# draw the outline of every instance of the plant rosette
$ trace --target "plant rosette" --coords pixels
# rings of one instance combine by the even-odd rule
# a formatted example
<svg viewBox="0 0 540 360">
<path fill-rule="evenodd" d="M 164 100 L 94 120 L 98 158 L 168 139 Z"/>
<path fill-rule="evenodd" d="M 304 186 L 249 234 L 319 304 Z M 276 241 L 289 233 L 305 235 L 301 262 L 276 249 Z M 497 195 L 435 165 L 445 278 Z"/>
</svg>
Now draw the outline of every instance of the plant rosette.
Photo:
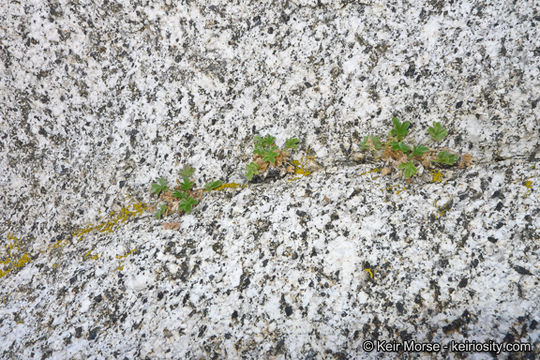
<svg viewBox="0 0 540 360">
<path fill-rule="evenodd" d="M 288 161 L 291 154 L 290 150 L 296 150 L 299 139 L 293 138 L 287 139 L 283 149 L 279 149 L 275 143 L 275 138 L 267 134 L 265 137 L 256 136 L 254 140 L 254 148 L 252 158 L 252 162 L 246 165 L 246 177 L 249 182 L 257 183 L 272 179 L 282 178 L 289 174 L 294 173 L 295 169 L 293 164 Z"/>
</svg>

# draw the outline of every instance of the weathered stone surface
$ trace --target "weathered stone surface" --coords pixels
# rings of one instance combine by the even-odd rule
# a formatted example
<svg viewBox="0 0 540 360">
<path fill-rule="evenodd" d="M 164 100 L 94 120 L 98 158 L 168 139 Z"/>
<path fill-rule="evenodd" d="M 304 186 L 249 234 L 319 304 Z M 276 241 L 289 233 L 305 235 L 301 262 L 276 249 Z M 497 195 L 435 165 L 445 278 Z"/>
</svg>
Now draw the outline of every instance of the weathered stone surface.
<svg viewBox="0 0 540 360">
<path fill-rule="evenodd" d="M 3 2 L 0 6 L 0 230 L 3 236 L 0 248 L 0 358 L 278 358 L 305 359 L 377 357 L 362 350 L 364 340 L 436 342 L 485 341 L 533 343 L 537 355 L 539 343 L 539 184 L 540 17 L 531 2 L 340 1 L 169 2 Z M 185 164 L 193 165 L 198 185 L 216 179 L 243 184 L 254 135 L 274 134 L 280 144 L 293 135 L 302 141 L 296 159 L 304 152 L 317 156 L 312 174 L 293 181 L 269 178 L 261 183 L 209 193 L 191 214 L 160 221 L 128 204 L 152 202 L 149 186 L 160 175 L 172 181 Z M 429 143 L 425 129 L 438 120 L 450 131 L 442 146 L 474 156 L 470 168 L 442 170 L 444 180 L 433 183 L 428 172 L 409 184 L 396 177 L 367 173 L 377 166 L 357 156 L 363 135 L 387 135 L 392 115 L 412 123 L 410 141 Z M 162 222 L 179 222 L 178 230 L 164 230 Z M 475 358 L 486 354 L 462 353 L 449 355 Z M 534 358 L 533 352 L 516 356 Z"/>
</svg>

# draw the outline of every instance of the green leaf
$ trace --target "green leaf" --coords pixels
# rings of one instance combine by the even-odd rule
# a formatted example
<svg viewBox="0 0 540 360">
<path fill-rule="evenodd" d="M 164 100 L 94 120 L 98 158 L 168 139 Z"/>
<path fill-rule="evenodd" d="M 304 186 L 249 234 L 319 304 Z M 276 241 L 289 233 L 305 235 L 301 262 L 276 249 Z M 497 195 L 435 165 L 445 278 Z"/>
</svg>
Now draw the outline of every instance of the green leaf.
<svg viewBox="0 0 540 360">
<path fill-rule="evenodd" d="M 180 183 L 180 186 L 182 190 L 187 191 L 191 190 L 192 186 L 193 188 L 194 182 L 192 181 L 190 181 L 188 177 L 184 177 L 182 183 Z"/>
<path fill-rule="evenodd" d="M 413 147 L 412 156 L 421 156 L 428 151 L 429 151 L 429 147 L 428 149 L 427 147 L 422 145 L 418 145 Z"/>
<path fill-rule="evenodd" d="M 440 151 L 438 155 L 436 160 L 434 161 L 441 163 L 449 165 L 454 165 L 457 161 L 458 157 L 454 154 L 452 154 L 447 151 Z"/>
<path fill-rule="evenodd" d="M 408 161 L 410 162 L 398 164 L 400 165 L 397 167 L 402 170 L 403 170 L 403 172 L 405 179 L 408 179 L 417 174 L 417 169 L 414 165 L 412 161 Z"/>
<path fill-rule="evenodd" d="M 278 155 L 279 154 L 271 150 L 265 152 L 263 158 L 264 161 L 268 161 L 269 162 L 273 165 L 275 164 L 275 159 Z"/>
<path fill-rule="evenodd" d="M 407 145 L 402 142 L 392 142 L 391 145 L 392 150 L 396 151 L 400 151 L 406 154 L 410 152 L 411 150 L 411 148 Z"/>
<path fill-rule="evenodd" d="M 255 145 L 258 146 L 256 145 L 262 146 L 263 144 L 263 138 L 260 136 L 255 136 L 254 141 Z"/>
<path fill-rule="evenodd" d="M 193 206 L 195 206 L 198 202 L 197 200 L 191 197 L 185 197 L 187 198 L 183 199 L 179 206 L 179 210 L 181 210 L 185 212 L 186 213 L 190 213 L 192 210 Z"/>
<path fill-rule="evenodd" d="M 205 187 L 206 190 L 209 191 L 213 190 L 221 186 L 224 183 L 220 180 L 215 180 L 217 181 L 212 181 L 206 184 Z"/>
<path fill-rule="evenodd" d="M 173 196 L 178 199 L 183 199 L 187 197 L 188 196 L 186 192 L 182 191 L 175 190 L 173 193 Z"/>
<path fill-rule="evenodd" d="M 254 151 L 254 153 L 258 155 L 263 156 L 264 152 L 264 150 L 262 146 L 255 146 Z"/>
<path fill-rule="evenodd" d="M 275 143 L 275 138 L 268 134 L 262 139 L 262 144 L 265 146 L 270 146 Z"/>
<path fill-rule="evenodd" d="M 166 180 L 162 177 L 160 178 L 159 178 L 157 183 L 153 183 L 151 186 L 151 193 L 155 193 L 156 194 L 159 196 L 161 192 L 167 191 L 168 187 L 167 189 Z"/>
<path fill-rule="evenodd" d="M 190 178 L 194 172 L 195 170 L 194 168 L 188 165 L 186 165 L 180 172 L 181 177 L 186 178 Z"/>
<path fill-rule="evenodd" d="M 285 147 L 287 149 L 291 149 L 295 150 L 297 149 L 297 145 L 299 141 L 297 138 L 290 138 L 286 140 Z"/>
<path fill-rule="evenodd" d="M 363 150 L 378 150 L 382 148 L 382 144 L 379 138 L 379 137 L 368 135 L 370 136 L 365 136 L 363 140 L 360 145 Z"/>
<path fill-rule="evenodd" d="M 428 133 L 434 141 L 441 141 L 447 134 L 447 130 L 442 127 L 440 123 L 441 122 L 434 122 L 432 127 L 428 127 Z"/>
<path fill-rule="evenodd" d="M 161 219 L 163 215 L 166 211 L 167 209 L 167 205 L 163 204 L 155 213 L 154 215 L 156 219 Z"/>
<path fill-rule="evenodd" d="M 246 179 L 247 177 L 248 181 L 251 181 L 254 175 L 258 174 L 258 170 L 259 170 L 258 166 L 256 163 L 252 162 L 246 166 Z"/>
<path fill-rule="evenodd" d="M 395 137 L 398 141 L 401 141 L 408 133 L 408 129 L 410 125 L 410 122 L 406 121 L 402 123 L 400 122 L 398 118 L 394 117 L 393 116 L 392 120 L 394 127 L 394 129 L 392 129 L 390 134 Z"/>
</svg>

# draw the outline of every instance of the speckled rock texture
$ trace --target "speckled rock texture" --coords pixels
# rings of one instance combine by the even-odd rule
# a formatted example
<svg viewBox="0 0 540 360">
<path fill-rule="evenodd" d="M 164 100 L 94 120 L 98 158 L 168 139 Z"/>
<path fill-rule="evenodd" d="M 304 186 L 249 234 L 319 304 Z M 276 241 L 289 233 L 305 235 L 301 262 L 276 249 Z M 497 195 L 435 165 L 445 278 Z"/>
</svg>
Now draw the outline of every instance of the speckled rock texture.
<svg viewBox="0 0 540 360">
<path fill-rule="evenodd" d="M 539 199 L 540 169 L 540 9 L 536 1 L 242 1 L 2 1 L 0 12 L 0 359 L 165 359 L 233 359 L 490 358 L 534 359 L 540 351 L 540 203 Z M 293 135 L 301 140 L 296 159 L 304 153 L 317 157 L 312 174 L 296 179 L 268 179 L 260 183 L 208 193 L 191 214 L 157 221 L 149 211 L 123 212 L 129 204 L 157 202 L 150 195 L 150 184 L 161 175 L 173 181 L 184 164 L 193 165 L 198 185 L 218 178 L 230 183 L 247 184 L 243 170 L 249 161 L 254 135 L 274 134 L 280 144 Z M 412 123 L 410 141 L 428 143 L 425 129 L 437 120 L 450 132 L 441 145 L 473 156 L 472 167 L 444 169 L 442 181 L 432 181 L 428 172 L 407 184 L 400 178 L 369 172 L 378 164 L 358 162 L 354 157 L 365 134 L 387 135 L 392 115 Z M 443 351 L 433 353 L 365 352 L 365 340 L 396 342 L 522 342 L 532 344 L 532 351 L 502 354 Z M 168 221 L 178 222 L 178 229 L 166 230 L 162 224 Z M 106 220 L 112 226 L 90 227 Z"/>
</svg>

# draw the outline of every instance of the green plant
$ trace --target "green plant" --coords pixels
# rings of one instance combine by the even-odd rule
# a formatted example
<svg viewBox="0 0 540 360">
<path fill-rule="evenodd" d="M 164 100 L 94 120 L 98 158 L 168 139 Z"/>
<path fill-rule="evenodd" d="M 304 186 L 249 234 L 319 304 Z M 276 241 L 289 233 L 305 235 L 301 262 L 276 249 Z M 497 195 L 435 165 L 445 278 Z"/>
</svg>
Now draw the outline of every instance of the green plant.
<svg viewBox="0 0 540 360">
<path fill-rule="evenodd" d="M 434 141 L 441 141 L 447 134 L 447 130 L 442 127 L 440 123 L 441 122 L 434 122 L 432 127 L 428 127 L 428 133 Z"/>
<path fill-rule="evenodd" d="M 254 175 L 258 174 L 258 171 L 259 169 L 257 164 L 253 162 L 252 162 L 246 166 L 246 176 L 249 181 L 251 181 Z"/>
<path fill-rule="evenodd" d="M 162 204 L 155 213 L 154 215 L 156 219 L 160 219 L 172 209 L 178 208 L 178 212 L 189 213 L 192 211 L 193 207 L 197 205 L 203 193 L 203 189 L 194 189 L 195 182 L 191 178 L 194 172 L 194 168 L 190 166 L 185 166 L 179 173 L 182 179 L 181 182 L 177 180 L 178 185 L 171 189 L 168 188 L 166 181 L 163 177 L 159 178 L 157 183 L 153 184 L 151 189 L 152 193 L 156 193 L 162 201 L 166 202 L 166 204 Z M 205 189 L 214 189 L 220 186 L 222 182 L 218 180 L 206 184 Z"/>
<path fill-rule="evenodd" d="M 448 152 L 449 151 L 442 151 L 438 153 L 437 158 L 435 161 L 441 163 L 449 165 L 454 165 L 457 161 L 457 156 Z"/>
<path fill-rule="evenodd" d="M 154 215 L 156 219 L 161 219 L 163 215 L 166 211 L 167 209 L 167 205 L 163 204 L 155 213 Z"/>
<path fill-rule="evenodd" d="M 290 138 L 286 139 L 284 147 L 285 149 L 279 149 L 275 143 L 275 136 L 267 135 L 263 137 L 259 136 L 255 136 L 254 140 L 253 161 L 246 165 L 246 177 L 250 182 L 256 174 L 264 173 L 270 165 L 277 167 L 282 165 L 290 154 L 286 149 L 295 150 L 299 142 L 298 138 Z"/>
<path fill-rule="evenodd" d="M 436 151 L 422 144 L 416 145 L 406 144 L 403 140 L 408 133 L 410 123 L 406 121 L 402 123 L 396 117 L 392 118 L 393 127 L 390 132 L 388 139 L 384 143 L 376 136 L 369 135 L 364 137 L 360 145 L 361 149 L 370 151 L 376 159 L 384 159 L 390 167 L 385 167 L 381 170 L 381 174 L 385 175 L 391 172 L 392 168 L 402 170 L 404 178 L 408 180 L 419 173 L 417 167 L 421 164 L 423 168 L 430 169 L 435 164 L 455 165 L 459 159 L 458 155 L 452 154 L 445 150 L 440 152 L 436 155 Z M 433 140 L 439 141 L 447 135 L 447 130 L 442 127 L 439 122 L 434 122 L 432 127 L 427 130 Z M 472 158 L 470 154 L 465 154 L 459 163 L 460 168 L 470 166 Z"/>
<path fill-rule="evenodd" d="M 299 141 L 297 138 L 290 138 L 286 140 L 285 147 L 286 149 L 290 149 L 295 150 L 297 149 L 297 145 Z"/>
<path fill-rule="evenodd" d="M 413 149 L 411 156 L 419 156 L 417 157 L 423 156 L 428 150 L 429 152 L 429 148 L 423 145 L 417 145 L 419 146 L 414 146 Z"/>
<path fill-rule="evenodd" d="M 406 154 L 408 154 L 411 150 L 411 148 L 407 145 L 402 142 L 391 142 L 391 149 L 395 151 L 400 151 Z"/>
<path fill-rule="evenodd" d="M 216 189 L 220 187 L 223 183 L 221 180 L 215 180 L 217 181 L 212 181 L 207 183 L 205 186 L 206 191 L 211 191 Z"/>
<path fill-rule="evenodd" d="M 390 134 L 395 137 L 398 141 L 401 141 L 408 133 L 408 129 L 410 125 L 410 122 L 406 121 L 402 123 L 401 123 L 397 117 L 393 117 L 392 120 L 394 127 L 391 131 Z"/>
<path fill-rule="evenodd" d="M 189 165 L 186 165 L 180 172 L 181 177 L 185 179 L 186 178 L 190 178 L 193 174 L 195 170 L 194 168 Z"/>
<path fill-rule="evenodd" d="M 177 199 L 183 199 L 187 197 L 188 195 L 185 191 L 181 191 L 175 190 L 172 195 Z"/>
<path fill-rule="evenodd" d="M 401 170 L 403 170 L 403 172 L 405 179 L 408 179 L 417 174 L 417 169 L 415 166 L 412 161 L 411 161 L 404 163 L 400 163 L 398 167 Z"/>
<path fill-rule="evenodd" d="M 190 213 L 192 210 L 193 206 L 195 206 L 198 202 L 197 200 L 192 197 L 188 196 L 183 199 L 182 200 L 179 206 L 179 210 L 183 211 L 186 213 Z"/>
<path fill-rule="evenodd" d="M 157 183 L 153 183 L 151 187 L 151 192 L 157 194 L 158 196 L 162 193 L 168 190 L 167 183 L 166 185 L 166 180 L 162 177 L 160 177 L 157 181 Z"/>
<path fill-rule="evenodd" d="M 189 179 L 190 178 L 184 177 L 183 180 L 184 181 L 180 183 L 180 186 L 183 191 L 187 191 L 191 190 L 194 184 L 194 182 Z"/>
<path fill-rule="evenodd" d="M 363 140 L 360 145 L 361 146 L 363 150 L 368 150 L 372 151 L 379 150 L 381 149 L 383 145 L 380 140 L 379 137 L 373 136 L 365 136 Z"/>
<path fill-rule="evenodd" d="M 254 142 L 254 153 L 261 156 L 264 156 L 264 154 L 278 150 L 277 146 L 274 144 L 275 140 L 275 138 L 269 135 L 267 135 L 263 138 L 259 136 L 256 136 Z"/>
</svg>

